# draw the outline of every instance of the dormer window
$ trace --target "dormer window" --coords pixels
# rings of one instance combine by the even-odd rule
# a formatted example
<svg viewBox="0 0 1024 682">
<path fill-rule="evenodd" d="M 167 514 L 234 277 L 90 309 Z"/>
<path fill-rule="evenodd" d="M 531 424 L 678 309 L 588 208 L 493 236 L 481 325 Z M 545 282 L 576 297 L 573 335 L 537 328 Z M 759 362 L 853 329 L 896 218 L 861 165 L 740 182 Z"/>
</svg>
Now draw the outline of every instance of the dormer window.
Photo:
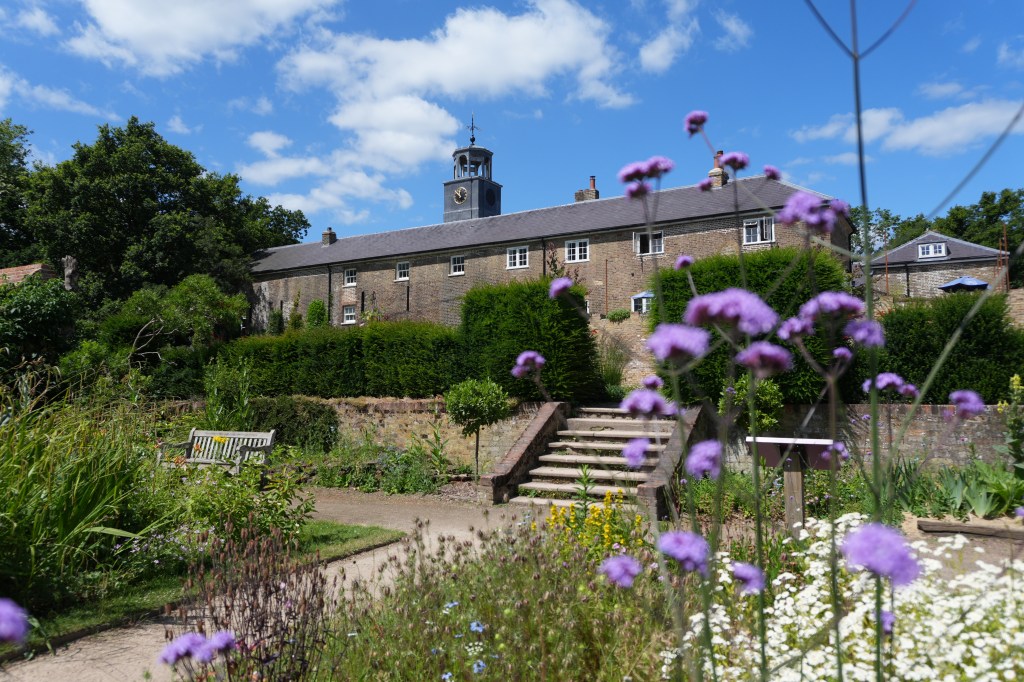
<svg viewBox="0 0 1024 682">
<path fill-rule="evenodd" d="M 920 259 L 942 257 L 946 256 L 946 244 L 943 242 L 938 242 L 934 243 L 930 243 L 920 244 L 918 248 L 919 252 L 918 258 Z"/>
</svg>

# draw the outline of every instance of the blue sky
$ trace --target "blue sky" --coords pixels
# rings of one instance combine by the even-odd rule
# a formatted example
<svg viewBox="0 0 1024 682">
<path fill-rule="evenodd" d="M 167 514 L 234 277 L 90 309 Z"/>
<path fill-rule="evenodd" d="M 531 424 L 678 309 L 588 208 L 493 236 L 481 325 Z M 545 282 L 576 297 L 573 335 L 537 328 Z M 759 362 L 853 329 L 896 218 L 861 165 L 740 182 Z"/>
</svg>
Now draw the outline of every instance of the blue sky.
<svg viewBox="0 0 1024 682">
<path fill-rule="evenodd" d="M 711 113 L 707 131 L 715 148 L 748 152 L 754 173 L 772 163 L 794 182 L 856 203 L 860 202 L 851 129 L 853 67 L 801 1 L 620 0 L 616 2 L 523 0 L 479 4 L 431 0 L 7 0 L 0 7 L 0 115 L 30 127 L 34 158 L 49 165 L 70 157 L 75 141 L 92 142 L 101 123 L 121 124 L 131 115 L 154 122 L 167 140 L 191 151 L 208 170 L 238 174 L 246 191 L 307 213 L 313 240 L 330 224 L 340 234 L 366 233 L 441 222 L 443 181 L 451 176 L 451 150 L 469 141 L 465 126 L 475 111 L 478 143 L 494 151 L 494 180 L 503 184 L 504 213 L 566 203 L 595 175 L 603 197 L 621 193 L 614 174 L 627 162 L 660 153 L 677 161 L 667 186 L 694 185 L 711 167 L 711 152 L 700 138 L 687 139 L 682 120 L 694 108 Z M 985 151 L 1024 101 L 1024 3 L 1014 0 L 922 0 L 892 37 L 864 60 L 862 73 L 870 203 L 906 215 L 931 211 Z M 983 191 L 1022 187 L 1023 123 L 954 202 L 974 203 Z M 863 46 L 874 42 L 904 9 L 898 1 L 862 0 L 858 20 Z M 850 41 L 848 3 L 820 0 L 822 11 L 839 36 Z"/>
</svg>

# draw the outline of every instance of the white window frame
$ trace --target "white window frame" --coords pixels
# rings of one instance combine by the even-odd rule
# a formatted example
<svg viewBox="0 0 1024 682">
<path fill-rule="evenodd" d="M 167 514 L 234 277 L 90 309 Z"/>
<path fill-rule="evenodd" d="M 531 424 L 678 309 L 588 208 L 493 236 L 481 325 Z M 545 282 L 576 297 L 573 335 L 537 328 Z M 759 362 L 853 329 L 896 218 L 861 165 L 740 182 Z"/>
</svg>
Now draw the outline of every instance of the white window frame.
<svg viewBox="0 0 1024 682">
<path fill-rule="evenodd" d="M 356 324 L 357 320 L 356 309 L 356 305 L 347 305 L 342 307 L 342 324 L 347 325 Z"/>
<path fill-rule="evenodd" d="M 641 239 L 649 237 L 646 231 L 633 233 L 634 253 L 640 256 L 664 254 L 664 232 L 659 230 L 651 233 L 648 245 L 648 251 L 641 251 Z"/>
<path fill-rule="evenodd" d="M 344 283 L 343 284 L 344 287 L 355 287 L 357 284 L 357 272 L 356 268 L 349 268 L 344 270 L 343 279 Z"/>
<path fill-rule="evenodd" d="M 773 216 L 763 216 L 758 218 L 744 220 L 743 225 L 743 241 L 744 245 L 755 244 L 771 243 L 775 241 L 774 220 Z M 749 230 L 752 228 L 755 232 L 756 239 L 749 239 Z"/>
<path fill-rule="evenodd" d="M 465 273 L 465 265 L 466 255 L 454 255 L 450 257 L 449 272 L 449 276 L 463 276 Z"/>
<path fill-rule="evenodd" d="M 529 246 L 517 246 L 507 248 L 507 269 L 523 269 L 529 267 Z"/>
<path fill-rule="evenodd" d="M 589 238 L 570 240 L 565 242 L 565 263 L 573 263 L 586 262 L 590 260 L 589 242 Z"/>
<path fill-rule="evenodd" d="M 946 244 L 943 242 L 928 242 L 930 243 L 918 244 L 918 258 L 923 259 L 944 257 L 947 255 L 946 250 Z"/>
<path fill-rule="evenodd" d="M 395 276 L 395 281 L 407 281 L 410 279 L 411 267 L 410 261 L 403 261 L 396 263 Z M 403 269 L 405 273 L 403 277 L 402 273 Z"/>
<path fill-rule="evenodd" d="M 632 299 L 631 311 L 636 313 L 645 314 L 649 312 L 652 306 L 653 298 L 645 297 Z"/>
</svg>

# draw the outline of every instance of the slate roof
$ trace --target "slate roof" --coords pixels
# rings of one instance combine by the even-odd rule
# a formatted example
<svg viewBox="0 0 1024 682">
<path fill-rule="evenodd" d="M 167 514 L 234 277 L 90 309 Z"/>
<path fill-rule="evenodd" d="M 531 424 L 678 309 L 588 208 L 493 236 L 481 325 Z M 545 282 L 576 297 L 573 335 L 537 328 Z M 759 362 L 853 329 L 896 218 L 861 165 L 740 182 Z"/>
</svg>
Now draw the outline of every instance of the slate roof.
<svg viewBox="0 0 1024 682">
<path fill-rule="evenodd" d="M 929 230 L 918 237 L 888 252 L 888 257 L 887 261 L 884 253 L 872 260 L 872 269 L 883 267 L 888 262 L 888 266 L 907 264 L 927 264 L 943 262 L 958 262 L 984 260 L 993 260 L 1006 253 L 996 249 L 976 244 Z M 941 242 L 946 244 L 946 255 L 941 257 L 918 258 L 918 248 L 919 244 Z"/>
<path fill-rule="evenodd" d="M 437 251 L 476 247 L 489 244 L 510 243 L 627 228 L 643 224 L 643 214 L 639 203 L 619 196 L 484 218 L 466 220 L 343 238 L 326 247 L 317 242 L 278 247 L 255 253 L 252 271 L 257 274 Z M 736 193 L 731 184 L 705 193 L 695 186 L 663 190 L 651 196 L 657 196 L 657 223 L 664 224 L 729 215 L 734 211 L 734 196 L 739 199 L 739 213 L 760 212 L 766 208 L 779 209 L 795 191 L 808 191 L 825 199 L 830 197 L 781 181 L 771 181 L 761 175 L 734 181 L 740 190 Z"/>
</svg>

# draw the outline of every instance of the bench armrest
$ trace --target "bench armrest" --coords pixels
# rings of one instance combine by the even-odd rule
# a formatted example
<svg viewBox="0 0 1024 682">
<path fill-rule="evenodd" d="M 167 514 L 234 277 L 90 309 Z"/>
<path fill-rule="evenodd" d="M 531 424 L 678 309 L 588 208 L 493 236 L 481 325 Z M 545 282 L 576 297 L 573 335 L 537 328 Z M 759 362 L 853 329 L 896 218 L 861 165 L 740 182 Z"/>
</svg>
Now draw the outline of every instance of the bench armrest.
<svg viewBox="0 0 1024 682">
<path fill-rule="evenodd" d="M 158 452 L 157 461 L 159 463 L 174 456 L 168 453 L 180 453 L 187 459 L 190 453 L 191 441 L 186 441 L 177 443 L 165 443 L 161 445 Z"/>
<path fill-rule="evenodd" d="M 255 446 L 243 445 L 237 449 L 238 455 L 236 459 L 236 463 L 239 467 L 244 462 L 254 458 L 254 454 L 260 453 L 262 456 L 258 458 L 261 465 L 266 466 L 269 461 L 269 457 L 273 447 L 272 445 Z"/>
</svg>

